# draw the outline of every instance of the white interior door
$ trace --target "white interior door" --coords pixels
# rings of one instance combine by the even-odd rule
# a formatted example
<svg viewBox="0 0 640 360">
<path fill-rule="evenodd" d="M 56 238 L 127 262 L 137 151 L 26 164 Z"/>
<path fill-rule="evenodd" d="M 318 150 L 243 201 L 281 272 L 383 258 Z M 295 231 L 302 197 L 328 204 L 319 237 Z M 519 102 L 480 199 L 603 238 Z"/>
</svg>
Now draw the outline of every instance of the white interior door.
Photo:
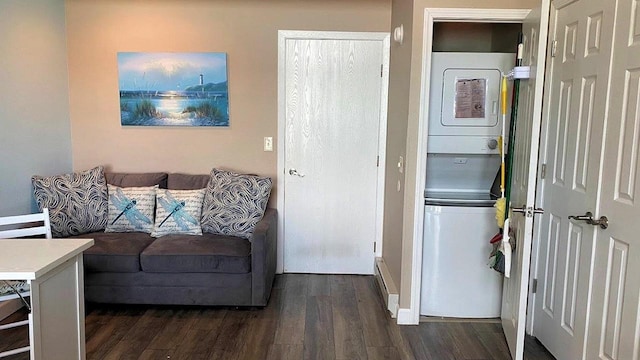
<svg viewBox="0 0 640 360">
<path fill-rule="evenodd" d="M 540 8 L 532 10 L 523 24 L 524 43 L 523 64 L 532 66 L 530 80 L 522 80 L 519 101 L 520 106 L 516 122 L 517 123 L 511 191 L 510 208 L 519 207 L 530 210 L 534 208 L 540 131 L 543 93 L 543 80 L 545 61 L 549 0 L 543 0 Z M 511 227 L 514 237 L 515 250 L 511 265 L 511 277 L 504 280 L 501 318 L 503 328 L 511 354 L 514 359 L 522 359 L 524 351 L 524 331 L 526 319 L 527 298 L 533 223 L 533 212 L 527 210 L 525 214 L 510 211 Z"/>
<path fill-rule="evenodd" d="M 384 45 L 382 41 L 346 39 L 287 39 L 285 46 L 285 109 L 286 123 L 284 147 L 285 156 L 284 193 L 284 272 L 373 274 L 374 265 L 374 245 L 376 234 L 376 210 L 381 100 L 383 82 L 382 71 Z"/>
<path fill-rule="evenodd" d="M 538 289 L 535 300 L 534 334 L 557 359 L 581 359 L 584 353 L 593 255 L 594 227 L 583 221 L 570 220 L 569 216 L 583 215 L 588 211 L 595 212 L 599 188 L 598 184 L 604 119 L 605 117 L 615 2 L 595 0 L 556 0 L 551 4 L 550 21 L 551 46 L 556 49 L 547 63 L 545 116 L 546 120 L 544 162 L 547 174 L 542 180 L 542 206 L 545 210 L 539 234 Z"/>
<path fill-rule="evenodd" d="M 605 145 L 601 177 L 602 187 L 599 209 L 595 211 L 596 217 L 605 216 L 609 217 L 609 227 L 605 229 L 596 228 L 595 261 L 593 284 L 593 303 L 590 315 L 587 349 L 589 359 L 640 359 L 640 238 L 638 231 L 640 220 L 640 206 L 639 201 L 640 179 L 638 175 L 640 139 L 640 11 L 637 0 L 619 0 L 617 8 L 611 82 L 605 140 Z"/>
</svg>

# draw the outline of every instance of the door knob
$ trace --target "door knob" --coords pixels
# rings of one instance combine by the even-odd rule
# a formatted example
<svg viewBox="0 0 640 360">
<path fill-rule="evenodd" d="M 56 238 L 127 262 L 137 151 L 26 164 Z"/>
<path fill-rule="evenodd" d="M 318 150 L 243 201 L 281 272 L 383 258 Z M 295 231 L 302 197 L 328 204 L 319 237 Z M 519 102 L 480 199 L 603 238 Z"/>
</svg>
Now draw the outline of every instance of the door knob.
<svg viewBox="0 0 640 360">
<path fill-rule="evenodd" d="M 598 219 L 597 220 L 593 218 L 593 213 L 591 212 L 587 212 L 583 215 L 572 215 L 567 218 L 579 221 L 584 221 L 588 224 L 598 226 L 603 229 L 607 229 L 608 227 L 608 219 L 606 216 L 602 216 Z"/>
<path fill-rule="evenodd" d="M 290 169 L 289 170 L 289 174 L 293 176 L 304 177 L 305 177 L 305 175 L 298 172 L 296 169 L 292 168 Z"/>
</svg>

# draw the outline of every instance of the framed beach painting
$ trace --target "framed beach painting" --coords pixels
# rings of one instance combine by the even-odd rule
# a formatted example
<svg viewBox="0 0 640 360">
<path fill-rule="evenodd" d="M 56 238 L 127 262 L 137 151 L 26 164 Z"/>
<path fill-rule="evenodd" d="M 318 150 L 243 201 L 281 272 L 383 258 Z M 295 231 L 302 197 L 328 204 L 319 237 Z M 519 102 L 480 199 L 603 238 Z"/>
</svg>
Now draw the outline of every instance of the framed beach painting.
<svg viewBox="0 0 640 360">
<path fill-rule="evenodd" d="M 226 53 L 161 53 L 121 52 L 117 54 L 121 122 L 122 126 L 204 126 L 225 127 L 229 126 L 227 67 Z"/>
</svg>

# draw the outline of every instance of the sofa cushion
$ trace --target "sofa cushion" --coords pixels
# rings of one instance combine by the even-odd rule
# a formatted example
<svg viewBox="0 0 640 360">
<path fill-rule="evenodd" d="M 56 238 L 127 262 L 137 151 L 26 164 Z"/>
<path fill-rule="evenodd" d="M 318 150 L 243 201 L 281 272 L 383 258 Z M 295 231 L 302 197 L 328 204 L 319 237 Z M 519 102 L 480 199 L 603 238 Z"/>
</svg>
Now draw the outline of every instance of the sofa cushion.
<svg viewBox="0 0 640 360">
<path fill-rule="evenodd" d="M 168 175 L 167 184 L 167 189 L 180 190 L 187 190 L 202 189 L 206 188 L 210 179 L 210 175 L 194 175 L 178 173 L 172 173 Z"/>
<path fill-rule="evenodd" d="M 257 223 L 262 219 L 268 201 L 272 186 L 272 182 L 270 178 L 251 175 L 245 175 L 216 169 L 212 169 L 211 178 L 206 191 L 202 213 L 202 231 L 215 234 L 247 238 L 251 236 Z"/>
<path fill-rule="evenodd" d="M 94 239 L 94 245 L 85 251 L 83 257 L 85 270 L 92 272 L 137 272 L 141 270 L 140 261 L 140 253 L 155 240 L 149 234 L 136 232 L 126 233 L 114 233 L 96 232 L 74 237 L 79 238 L 90 238 Z"/>
<path fill-rule="evenodd" d="M 202 235 L 202 230 L 200 224 L 200 220 L 204 195 L 204 189 L 192 190 L 178 190 L 156 189 L 156 211 L 154 228 L 151 234 L 154 237 L 159 237 L 171 234 L 181 234 Z"/>
<path fill-rule="evenodd" d="M 167 173 L 106 173 L 105 176 L 107 183 L 113 185 L 121 187 L 141 187 L 158 185 L 161 188 L 167 188 Z"/>
<path fill-rule="evenodd" d="M 248 273 L 251 269 L 250 251 L 251 247 L 248 240 L 231 237 L 220 236 L 211 234 L 205 234 L 201 236 L 179 235 L 168 235 L 157 239 L 142 252 L 140 257 L 142 270 L 146 272 L 181 273 L 199 273 L 206 272 L 233 273 Z"/>
<path fill-rule="evenodd" d="M 142 232 L 151 233 L 154 223 L 154 213 L 156 198 L 156 190 L 159 186 L 139 187 L 131 187 L 123 188 L 108 184 L 109 201 L 108 202 L 108 220 L 105 232 Z"/>
<path fill-rule="evenodd" d="M 34 197 L 40 210 L 44 208 L 49 208 L 51 228 L 53 237 L 64 237 L 81 234 L 105 229 L 107 219 L 107 188 L 103 168 L 100 166 L 87 171 L 46 177 L 36 175 L 31 178 L 34 189 Z"/>
</svg>

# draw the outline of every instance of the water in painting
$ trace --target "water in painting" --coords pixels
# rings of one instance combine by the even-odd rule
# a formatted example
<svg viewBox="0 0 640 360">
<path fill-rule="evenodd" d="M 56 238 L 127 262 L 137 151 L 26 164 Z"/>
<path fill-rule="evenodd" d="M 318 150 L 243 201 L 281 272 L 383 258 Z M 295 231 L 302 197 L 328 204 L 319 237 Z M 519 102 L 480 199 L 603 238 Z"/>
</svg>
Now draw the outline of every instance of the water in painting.
<svg viewBox="0 0 640 360">
<path fill-rule="evenodd" d="M 229 126 L 227 71 L 226 53 L 144 53 L 122 52 L 118 54 L 121 124 L 125 126 Z"/>
</svg>

